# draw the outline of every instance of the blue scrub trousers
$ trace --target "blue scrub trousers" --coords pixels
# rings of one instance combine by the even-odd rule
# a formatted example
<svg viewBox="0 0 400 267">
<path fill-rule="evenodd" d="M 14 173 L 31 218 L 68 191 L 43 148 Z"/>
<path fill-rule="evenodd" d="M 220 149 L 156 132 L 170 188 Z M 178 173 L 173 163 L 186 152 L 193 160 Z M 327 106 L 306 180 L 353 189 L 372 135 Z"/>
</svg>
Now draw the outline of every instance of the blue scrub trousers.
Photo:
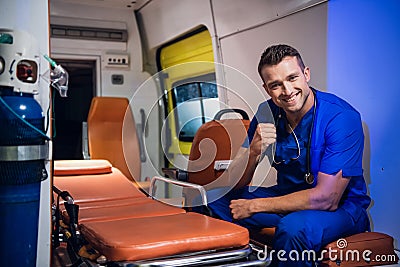
<svg viewBox="0 0 400 267">
<path fill-rule="evenodd" d="M 229 205 L 232 199 L 243 199 L 266 198 L 280 195 L 276 185 L 268 188 L 260 187 L 256 188 L 252 187 L 246 187 L 236 190 L 230 191 L 229 193 L 213 202 L 209 203 L 209 207 L 213 213 L 213 216 L 220 218 L 226 221 L 232 222 L 247 228 L 255 230 L 267 227 L 276 227 L 273 245 L 275 252 L 271 266 L 313 266 L 313 261 L 305 260 L 307 261 L 295 260 L 291 260 L 289 256 L 290 251 L 296 250 L 300 256 L 303 250 L 312 250 L 316 252 L 318 258 L 318 252 L 327 244 L 340 238 L 369 230 L 369 220 L 365 211 L 361 212 L 361 216 L 355 219 L 346 211 L 341 206 L 335 211 L 304 210 L 285 214 L 257 213 L 248 218 L 240 220 L 233 220 Z M 278 260 L 276 251 L 284 250 L 286 253 L 280 257 L 282 261 Z M 219 189 L 215 189 L 208 192 L 212 200 L 212 194 L 218 194 Z"/>
</svg>

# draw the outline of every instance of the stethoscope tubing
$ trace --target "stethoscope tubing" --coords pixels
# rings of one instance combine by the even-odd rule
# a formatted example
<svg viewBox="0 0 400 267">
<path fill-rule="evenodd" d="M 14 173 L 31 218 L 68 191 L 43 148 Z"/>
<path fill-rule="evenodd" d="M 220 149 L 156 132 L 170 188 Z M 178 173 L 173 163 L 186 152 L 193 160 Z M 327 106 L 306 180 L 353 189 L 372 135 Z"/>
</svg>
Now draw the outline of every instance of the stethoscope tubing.
<svg viewBox="0 0 400 267">
<path fill-rule="evenodd" d="M 314 182 L 314 176 L 311 172 L 311 143 L 313 132 L 317 106 L 317 100 L 316 93 L 314 88 L 310 87 L 314 97 L 313 112 L 311 126 L 308 138 L 306 152 L 306 158 L 307 172 L 304 176 L 305 181 L 309 184 L 313 184 Z M 279 113 L 277 117 L 277 121 L 276 123 L 277 125 L 279 120 L 282 116 L 282 110 L 283 109 L 279 108 Z M 275 152 L 273 152 L 273 162 L 275 163 L 274 156 L 275 158 Z M 278 163 L 277 163 L 276 164 L 280 164 Z"/>
</svg>

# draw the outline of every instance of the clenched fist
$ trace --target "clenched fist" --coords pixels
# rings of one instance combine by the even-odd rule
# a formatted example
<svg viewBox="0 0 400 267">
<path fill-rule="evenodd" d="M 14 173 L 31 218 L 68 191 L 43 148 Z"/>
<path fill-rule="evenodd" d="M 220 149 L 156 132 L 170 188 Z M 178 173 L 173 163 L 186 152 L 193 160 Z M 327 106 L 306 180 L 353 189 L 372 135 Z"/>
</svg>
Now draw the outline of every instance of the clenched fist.
<svg viewBox="0 0 400 267">
<path fill-rule="evenodd" d="M 276 129 L 274 124 L 270 123 L 258 123 L 257 128 L 250 146 L 251 151 L 256 155 L 260 155 L 267 149 L 269 145 L 273 144 L 276 140 Z"/>
</svg>

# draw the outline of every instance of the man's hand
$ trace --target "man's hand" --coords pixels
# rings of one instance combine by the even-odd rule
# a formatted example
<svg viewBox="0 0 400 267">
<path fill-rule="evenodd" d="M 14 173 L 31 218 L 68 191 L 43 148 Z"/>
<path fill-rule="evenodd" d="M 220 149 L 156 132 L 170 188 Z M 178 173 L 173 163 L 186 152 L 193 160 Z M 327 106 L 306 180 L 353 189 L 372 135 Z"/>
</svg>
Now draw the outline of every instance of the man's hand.
<svg viewBox="0 0 400 267">
<path fill-rule="evenodd" d="M 276 129 L 274 124 L 270 123 L 259 123 L 257 126 L 256 132 L 255 133 L 250 147 L 253 153 L 257 155 L 261 155 L 267 148 L 268 146 L 276 141 Z"/>
<path fill-rule="evenodd" d="M 342 176 L 342 171 L 340 171 L 336 174 L 332 175 L 319 172 L 318 177 L 317 185 L 313 188 L 302 190 L 285 195 L 265 198 L 258 198 L 247 200 L 246 199 L 232 200 L 230 206 L 233 218 L 237 220 L 249 217 L 256 213 L 263 212 L 279 214 L 286 214 L 290 212 L 302 210 L 316 210 L 335 211 L 338 207 L 342 196 L 351 178 Z"/>
<path fill-rule="evenodd" d="M 251 210 L 251 205 L 253 200 L 241 199 L 237 199 L 239 200 L 232 200 L 230 206 L 233 219 L 238 220 L 243 219 L 249 217 L 253 215 L 253 213 Z"/>
</svg>

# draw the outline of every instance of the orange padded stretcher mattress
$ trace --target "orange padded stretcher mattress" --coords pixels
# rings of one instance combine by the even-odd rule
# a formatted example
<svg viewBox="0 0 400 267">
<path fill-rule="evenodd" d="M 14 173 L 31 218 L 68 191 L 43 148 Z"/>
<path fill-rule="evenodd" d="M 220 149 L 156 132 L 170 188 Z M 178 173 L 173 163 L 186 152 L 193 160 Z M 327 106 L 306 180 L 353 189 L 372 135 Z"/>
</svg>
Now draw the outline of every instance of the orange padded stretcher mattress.
<svg viewBox="0 0 400 267">
<path fill-rule="evenodd" d="M 247 230 L 245 228 L 199 214 L 195 213 L 187 213 L 164 216 L 152 217 L 132 218 L 114 221 L 94 221 L 81 224 L 81 231 L 84 236 L 89 239 L 91 244 L 105 255 L 108 259 L 113 261 L 132 260 L 134 261 L 161 257 L 192 252 L 243 247 L 249 243 Z"/>
<path fill-rule="evenodd" d="M 102 221 L 139 217 L 146 217 L 167 215 L 185 213 L 183 209 L 167 205 L 163 203 L 155 201 L 145 195 L 129 180 L 117 169 L 112 167 L 108 161 L 104 160 L 85 160 L 83 161 L 75 160 L 69 161 L 56 161 L 54 171 L 54 185 L 62 190 L 68 191 L 74 199 L 74 203 L 79 204 L 79 222 L 98 220 Z M 64 216 L 68 218 L 66 212 L 63 211 Z M 89 167 L 90 172 L 84 168 Z M 90 161 L 94 164 L 89 165 Z"/>
<path fill-rule="evenodd" d="M 117 169 L 112 167 L 107 161 L 90 160 L 94 164 L 92 165 L 87 161 L 61 161 L 55 162 L 54 175 L 54 185 L 61 190 L 68 191 L 73 198 L 75 203 L 79 205 L 79 228 L 82 234 L 88 242 L 110 261 L 135 261 L 151 259 L 201 251 L 214 251 L 245 247 L 249 242 L 249 235 L 247 229 L 227 222 L 195 213 L 187 213 L 182 209 L 164 204 L 148 197 L 143 193 Z"/>
</svg>

